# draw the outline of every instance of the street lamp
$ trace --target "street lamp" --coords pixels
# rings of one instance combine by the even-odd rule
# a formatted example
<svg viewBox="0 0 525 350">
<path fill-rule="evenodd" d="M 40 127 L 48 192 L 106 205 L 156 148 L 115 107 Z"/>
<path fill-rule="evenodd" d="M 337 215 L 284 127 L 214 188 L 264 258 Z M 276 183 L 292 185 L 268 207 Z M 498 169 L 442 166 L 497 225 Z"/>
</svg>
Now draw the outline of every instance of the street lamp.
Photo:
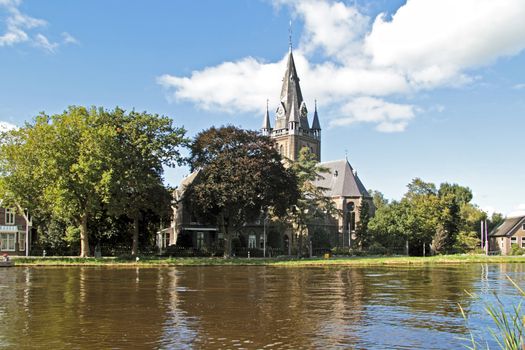
<svg viewBox="0 0 525 350">
<path fill-rule="evenodd" d="M 266 226 L 269 219 L 268 215 L 267 213 L 263 221 L 263 257 L 266 258 L 266 243 L 267 237 L 266 230 Z"/>
</svg>

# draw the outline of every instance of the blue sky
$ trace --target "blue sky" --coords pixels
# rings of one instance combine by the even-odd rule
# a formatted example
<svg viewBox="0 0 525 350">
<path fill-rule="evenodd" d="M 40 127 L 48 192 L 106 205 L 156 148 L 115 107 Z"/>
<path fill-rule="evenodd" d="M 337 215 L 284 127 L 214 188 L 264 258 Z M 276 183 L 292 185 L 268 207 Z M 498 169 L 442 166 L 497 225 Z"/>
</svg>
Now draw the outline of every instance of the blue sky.
<svg viewBox="0 0 525 350">
<path fill-rule="evenodd" d="M 415 176 L 434 183 L 453 182 L 468 186 L 473 190 L 475 203 L 485 210 L 512 213 L 525 209 L 525 170 L 523 136 L 525 126 L 525 2 L 518 0 L 494 0 L 326 1 L 309 0 L 149 1 L 100 0 L 82 1 L 0 0 L 0 125 L 21 125 L 41 111 L 51 114 L 61 112 L 69 105 L 78 105 L 133 108 L 171 116 L 177 125 L 186 127 L 190 136 L 212 125 L 233 124 L 252 129 L 260 128 L 267 98 L 272 111 L 276 109 L 288 45 L 288 28 L 291 19 L 294 54 L 305 100 L 311 112 L 317 98 L 322 131 L 322 160 L 348 158 L 367 187 L 382 191 L 389 199 L 399 199 L 406 190 L 406 186 Z M 188 169 L 171 169 L 166 172 L 166 181 L 175 186 Z"/>
</svg>

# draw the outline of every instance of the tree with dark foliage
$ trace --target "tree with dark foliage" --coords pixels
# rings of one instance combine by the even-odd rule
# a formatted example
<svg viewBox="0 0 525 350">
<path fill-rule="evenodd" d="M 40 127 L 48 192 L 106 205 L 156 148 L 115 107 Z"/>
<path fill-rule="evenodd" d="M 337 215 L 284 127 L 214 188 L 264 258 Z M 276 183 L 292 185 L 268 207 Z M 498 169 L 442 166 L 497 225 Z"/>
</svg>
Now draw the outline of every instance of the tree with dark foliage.
<svg viewBox="0 0 525 350">
<path fill-rule="evenodd" d="M 199 181 L 191 184 L 186 191 L 185 200 L 198 217 L 216 222 L 225 240 L 224 257 L 230 257 L 232 250 L 232 234 L 247 222 L 260 216 L 261 212 L 270 208 L 275 216 L 283 216 L 288 208 L 297 201 L 297 181 L 292 171 L 284 168 L 281 157 L 275 149 L 271 139 L 252 131 L 248 131 L 232 126 L 218 128 L 213 127 L 198 134 L 190 147 L 191 153 L 189 162 L 193 171 L 200 171 Z"/>
</svg>

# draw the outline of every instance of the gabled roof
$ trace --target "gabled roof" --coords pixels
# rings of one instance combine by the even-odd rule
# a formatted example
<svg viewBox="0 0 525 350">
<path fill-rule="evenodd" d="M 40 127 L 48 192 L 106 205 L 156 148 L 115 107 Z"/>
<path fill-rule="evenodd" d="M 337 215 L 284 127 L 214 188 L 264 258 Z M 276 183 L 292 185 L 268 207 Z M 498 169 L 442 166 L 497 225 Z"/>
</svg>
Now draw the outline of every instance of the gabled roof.
<svg viewBox="0 0 525 350">
<path fill-rule="evenodd" d="M 188 186 L 192 184 L 194 182 L 201 172 L 201 170 L 197 169 L 183 179 L 180 184 L 174 191 L 174 196 L 176 201 L 177 201 L 181 200 L 184 193 Z"/>
<path fill-rule="evenodd" d="M 328 173 L 321 174 L 322 178 L 314 182 L 315 185 L 327 189 L 325 195 L 331 197 L 370 197 L 370 195 L 347 160 L 338 160 L 318 164 L 322 167 L 330 169 Z"/>
<path fill-rule="evenodd" d="M 515 217 L 507 218 L 504 222 L 489 233 L 489 236 L 512 236 L 525 222 L 525 216 L 519 216 Z"/>
</svg>

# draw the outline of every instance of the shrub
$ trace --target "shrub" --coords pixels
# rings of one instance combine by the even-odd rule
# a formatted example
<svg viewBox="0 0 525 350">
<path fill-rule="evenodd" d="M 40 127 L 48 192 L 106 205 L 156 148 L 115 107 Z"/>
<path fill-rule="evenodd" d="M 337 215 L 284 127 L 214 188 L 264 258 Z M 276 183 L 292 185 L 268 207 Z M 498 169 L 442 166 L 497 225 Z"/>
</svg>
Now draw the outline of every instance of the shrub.
<svg viewBox="0 0 525 350">
<path fill-rule="evenodd" d="M 524 255 L 525 253 L 525 249 L 521 248 L 520 248 L 518 244 L 512 244 L 511 247 L 511 255 Z"/>
<path fill-rule="evenodd" d="M 388 252 L 386 248 L 379 243 L 377 242 L 375 242 L 371 244 L 368 250 L 368 254 L 373 255 L 386 255 Z"/>
</svg>

